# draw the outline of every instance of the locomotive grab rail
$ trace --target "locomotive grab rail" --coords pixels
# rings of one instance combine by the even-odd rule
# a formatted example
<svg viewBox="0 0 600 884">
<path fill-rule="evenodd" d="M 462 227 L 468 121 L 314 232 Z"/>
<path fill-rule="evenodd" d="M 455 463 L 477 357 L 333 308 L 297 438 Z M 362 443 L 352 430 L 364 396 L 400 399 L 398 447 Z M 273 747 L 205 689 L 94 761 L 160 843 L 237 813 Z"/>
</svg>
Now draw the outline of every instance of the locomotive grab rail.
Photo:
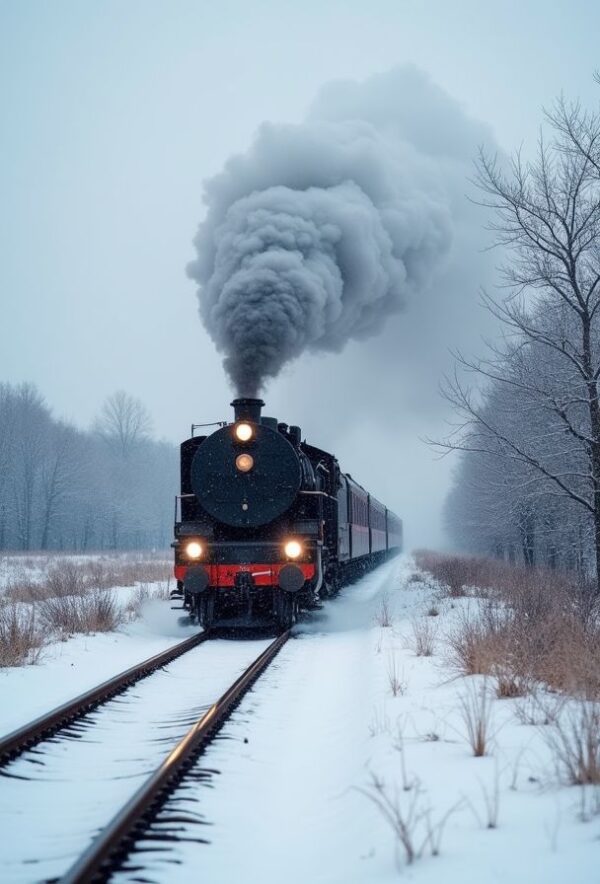
<svg viewBox="0 0 600 884">
<path fill-rule="evenodd" d="M 193 439 L 195 430 L 201 428 L 213 426 L 224 427 L 228 425 L 228 421 L 215 421 L 217 422 L 200 423 L 194 424 L 196 423 L 191 424 L 191 436 Z"/>
<path fill-rule="evenodd" d="M 337 501 L 337 497 L 334 496 L 322 491 L 299 490 L 301 491 L 297 492 L 302 495 L 320 496 L 325 497 L 329 499 Z"/>
</svg>

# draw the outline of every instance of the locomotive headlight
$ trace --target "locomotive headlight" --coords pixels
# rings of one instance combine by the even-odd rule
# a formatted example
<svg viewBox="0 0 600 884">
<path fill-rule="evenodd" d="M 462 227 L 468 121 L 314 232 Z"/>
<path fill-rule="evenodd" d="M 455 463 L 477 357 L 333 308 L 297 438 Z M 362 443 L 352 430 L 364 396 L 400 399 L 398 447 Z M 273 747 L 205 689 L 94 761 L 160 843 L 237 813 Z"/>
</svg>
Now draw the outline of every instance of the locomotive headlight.
<svg viewBox="0 0 600 884">
<path fill-rule="evenodd" d="M 196 541 L 192 541 L 185 546 L 185 552 L 188 557 L 192 559 L 197 559 L 201 557 L 203 553 L 203 548 L 202 544 Z"/>
<path fill-rule="evenodd" d="M 302 553 L 303 549 L 301 543 L 295 540 L 290 540 L 285 543 L 284 549 L 285 555 L 289 558 L 293 559 L 297 559 Z"/>
<path fill-rule="evenodd" d="M 236 457 L 235 463 L 237 468 L 240 472 L 247 473 L 253 468 L 254 464 L 254 459 L 250 454 L 246 453 L 242 453 Z"/>
<path fill-rule="evenodd" d="M 250 424 L 246 423 L 238 423 L 235 429 L 235 434 L 237 439 L 242 442 L 246 442 L 250 440 L 253 435 L 253 430 Z"/>
</svg>

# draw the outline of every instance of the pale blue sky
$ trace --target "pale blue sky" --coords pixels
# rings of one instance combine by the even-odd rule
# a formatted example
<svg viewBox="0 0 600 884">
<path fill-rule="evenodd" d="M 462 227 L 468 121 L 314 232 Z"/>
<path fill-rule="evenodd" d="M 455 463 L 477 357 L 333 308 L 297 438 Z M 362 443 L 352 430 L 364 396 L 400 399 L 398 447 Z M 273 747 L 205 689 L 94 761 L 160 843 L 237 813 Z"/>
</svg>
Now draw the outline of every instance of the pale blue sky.
<svg viewBox="0 0 600 884">
<path fill-rule="evenodd" d="M 592 104 L 599 96 L 591 75 L 599 64 L 600 5 L 593 2 L 475 2 L 471 0 L 367 0 L 283 2 L 114 0 L 0 0 L 0 300 L 0 380 L 34 380 L 57 411 L 81 424 L 88 423 L 104 397 L 121 386 L 147 402 L 160 433 L 175 440 L 184 436 L 191 421 L 227 417 L 229 395 L 218 357 L 197 318 L 194 288 L 183 271 L 192 256 L 191 240 L 202 211 L 202 180 L 217 171 L 231 152 L 244 149 L 261 120 L 300 121 L 320 84 L 335 77 L 359 78 L 409 61 L 421 66 L 471 113 L 490 124 L 505 149 L 534 142 L 541 110 L 561 89 Z M 436 429 L 436 417 L 406 415 L 405 432 L 396 441 L 411 463 L 412 496 L 426 476 L 434 488 L 416 522 L 438 507 L 448 480 L 448 466 L 435 467 L 415 439 Z M 312 398 L 300 402 L 303 365 L 299 364 L 273 385 L 269 402 L 310 427 Z M 385 490 L 383 473 L 357 453 L 364 443 L 358 431 L 359 442 L 345 449 L 362 481 Z M 314 390 L 319 413 L 331 407 L 333 424 L 337 416 L 324 391 Z M 327 428 L 322 443 L 345 445 Z M 399 508 L 406 493 L 398 491 Z"/>
</svg>

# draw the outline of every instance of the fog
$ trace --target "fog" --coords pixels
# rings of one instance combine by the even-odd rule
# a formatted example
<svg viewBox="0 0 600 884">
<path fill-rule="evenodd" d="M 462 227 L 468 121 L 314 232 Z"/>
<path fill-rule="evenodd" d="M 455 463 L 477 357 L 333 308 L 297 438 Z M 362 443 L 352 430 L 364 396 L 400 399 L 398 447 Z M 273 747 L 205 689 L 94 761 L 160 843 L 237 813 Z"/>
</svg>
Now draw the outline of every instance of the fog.
<svg viewBox="0 0 600 884">
<path fill-rule="evenodd" d="M 401 67 L 361 82 L 339 82 L 323 87 L 303 125 L 262 125 L 248 153 L 230 158 L 221 173 L 205 183 L 206 216 L 195 239 L 198 255 L 187 271 L 199 284 L 200 311 L 206 328 L 225 358 L 224 365 L 238 394 L 255 396 L 286 364 L 306 352 L 341 352 L 351 339 L 366 340 L 381 332 L 394 314 L 429 296 L 435 276 L 439 299 L 456 301 L 456 291 L 447 292 L 443 268 L 465 214 L 460 201 L 467 171 L 477 144 L 492 141 L 487 130 L 467 118 L 462 109 L 415 67 Z M 436 297 L 430 297 L 428 311 L 437 314 Z"/>
<path fill-rule="evenodd" d="M 186 436 L 191 422 L 228 418 L 233 393 L 214 343 L 197 316 L 196 284 L 186 276 L 186 267 L 198 257 L 191 240 L 205 217 L 204 182 L 213 180 L 213 195 L 229 157 L 239 155 L 251 166 L 266 141 L 311 132 L 369 131 L 370 144 L 393 152 L 381 165 L 392 173 L 395 207 L 403 205 L 409 228 L 377 268 L 385 270 L 356 294 L 386 305 L 374 323 L 345 326 L 344 339 L 335 341 L 335 323 L 281 361 L 281 373 L 263 388 L 268 412 L 302 426 L 309 440 L 335 450 L 343 467 L 405 518 L 409 544 L 442 544 L 439 510 L 447 490 L 451 461 L 438 461 L 421 437 L 443 433 L 446 413 L 437 388 L 453 346 L 471 350 L 490 329 L 477 305 L 479 287 L 493 284 L 495 256 L 487 252 L 482 213 L 467 199 L 472 157 L 481 140 L 507 151 L 525 141 L 525 150 L 534 143 L 541 108 L 560 92 L 595 99 L 592 71 L 599 12 L 583 2 L 552 4 L 507 2 L 491 16 L 485 4 L 376 0 L 294 5 L 226 0 L 217 6 L 184 0 L 97 4 L 59 0 L 54 3 L 0 3 L 0 108 L 4 125 L 0 166 L 1 205 L 0 276 L 3 316 L 0 325 L 0 381 L 35 383 L 57 414 L 87 429 L 107 396 L 120 388 L 145 401 L 158 434 L 175 442 Z M 375 209 L 381 227 L 358 245 L 378 243 L 377 232 L 388 231 L 383 202 L 364 180 L 357 184 Z M 355 167 L 338 170 L 333 149 L 326 189 L 356 187 Z M 424 246 L 418 265 L 407 262 L 406 232 Z M 262 192 L 294 185 L 270 168 Z M 320 167 L 313 156 L 311 174 Z"/>
</svg>

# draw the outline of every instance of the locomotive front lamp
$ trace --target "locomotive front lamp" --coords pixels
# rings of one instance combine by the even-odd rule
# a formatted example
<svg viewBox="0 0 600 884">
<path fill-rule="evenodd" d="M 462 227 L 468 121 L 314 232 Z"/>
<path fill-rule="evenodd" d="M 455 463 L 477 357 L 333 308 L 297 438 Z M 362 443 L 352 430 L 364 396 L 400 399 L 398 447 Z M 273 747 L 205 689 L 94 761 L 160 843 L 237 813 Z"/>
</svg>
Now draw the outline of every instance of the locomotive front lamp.
<svg viewBox="0 0 600 884">
<path fill-rule="evenodd" d="M 201 557 L 203 552 L 202 544 L 196 541 L 192 541 L 185 546 L 185 552 L 188 557 L 192 559 L 197 559 Z"/>
<path fill-rule="evenodd" d="M 242 442 L 246 442 L 251 439 L 253 434 L 253 430 L 250 424 L 244 422 L 237 424 L 235 430 L 235 434 L 238 441 Z"/>
<path fill-rule="evenodd" d="M 285 555 L 289 558 L 293 559 L 297 559 L 301 555 L 302 551 L 302 546 L 297 540 L 291 540 L 285 543 L 284 549 Z"/>
<path fill-rule="evenodd" d="M 246 453 L 242 453 L 236 457 L 235 463 L 237 468 L 240 472 L 247 473 L 253 468 L 254 464 L 254 459 L 250 454 Z"/>
</svg>

